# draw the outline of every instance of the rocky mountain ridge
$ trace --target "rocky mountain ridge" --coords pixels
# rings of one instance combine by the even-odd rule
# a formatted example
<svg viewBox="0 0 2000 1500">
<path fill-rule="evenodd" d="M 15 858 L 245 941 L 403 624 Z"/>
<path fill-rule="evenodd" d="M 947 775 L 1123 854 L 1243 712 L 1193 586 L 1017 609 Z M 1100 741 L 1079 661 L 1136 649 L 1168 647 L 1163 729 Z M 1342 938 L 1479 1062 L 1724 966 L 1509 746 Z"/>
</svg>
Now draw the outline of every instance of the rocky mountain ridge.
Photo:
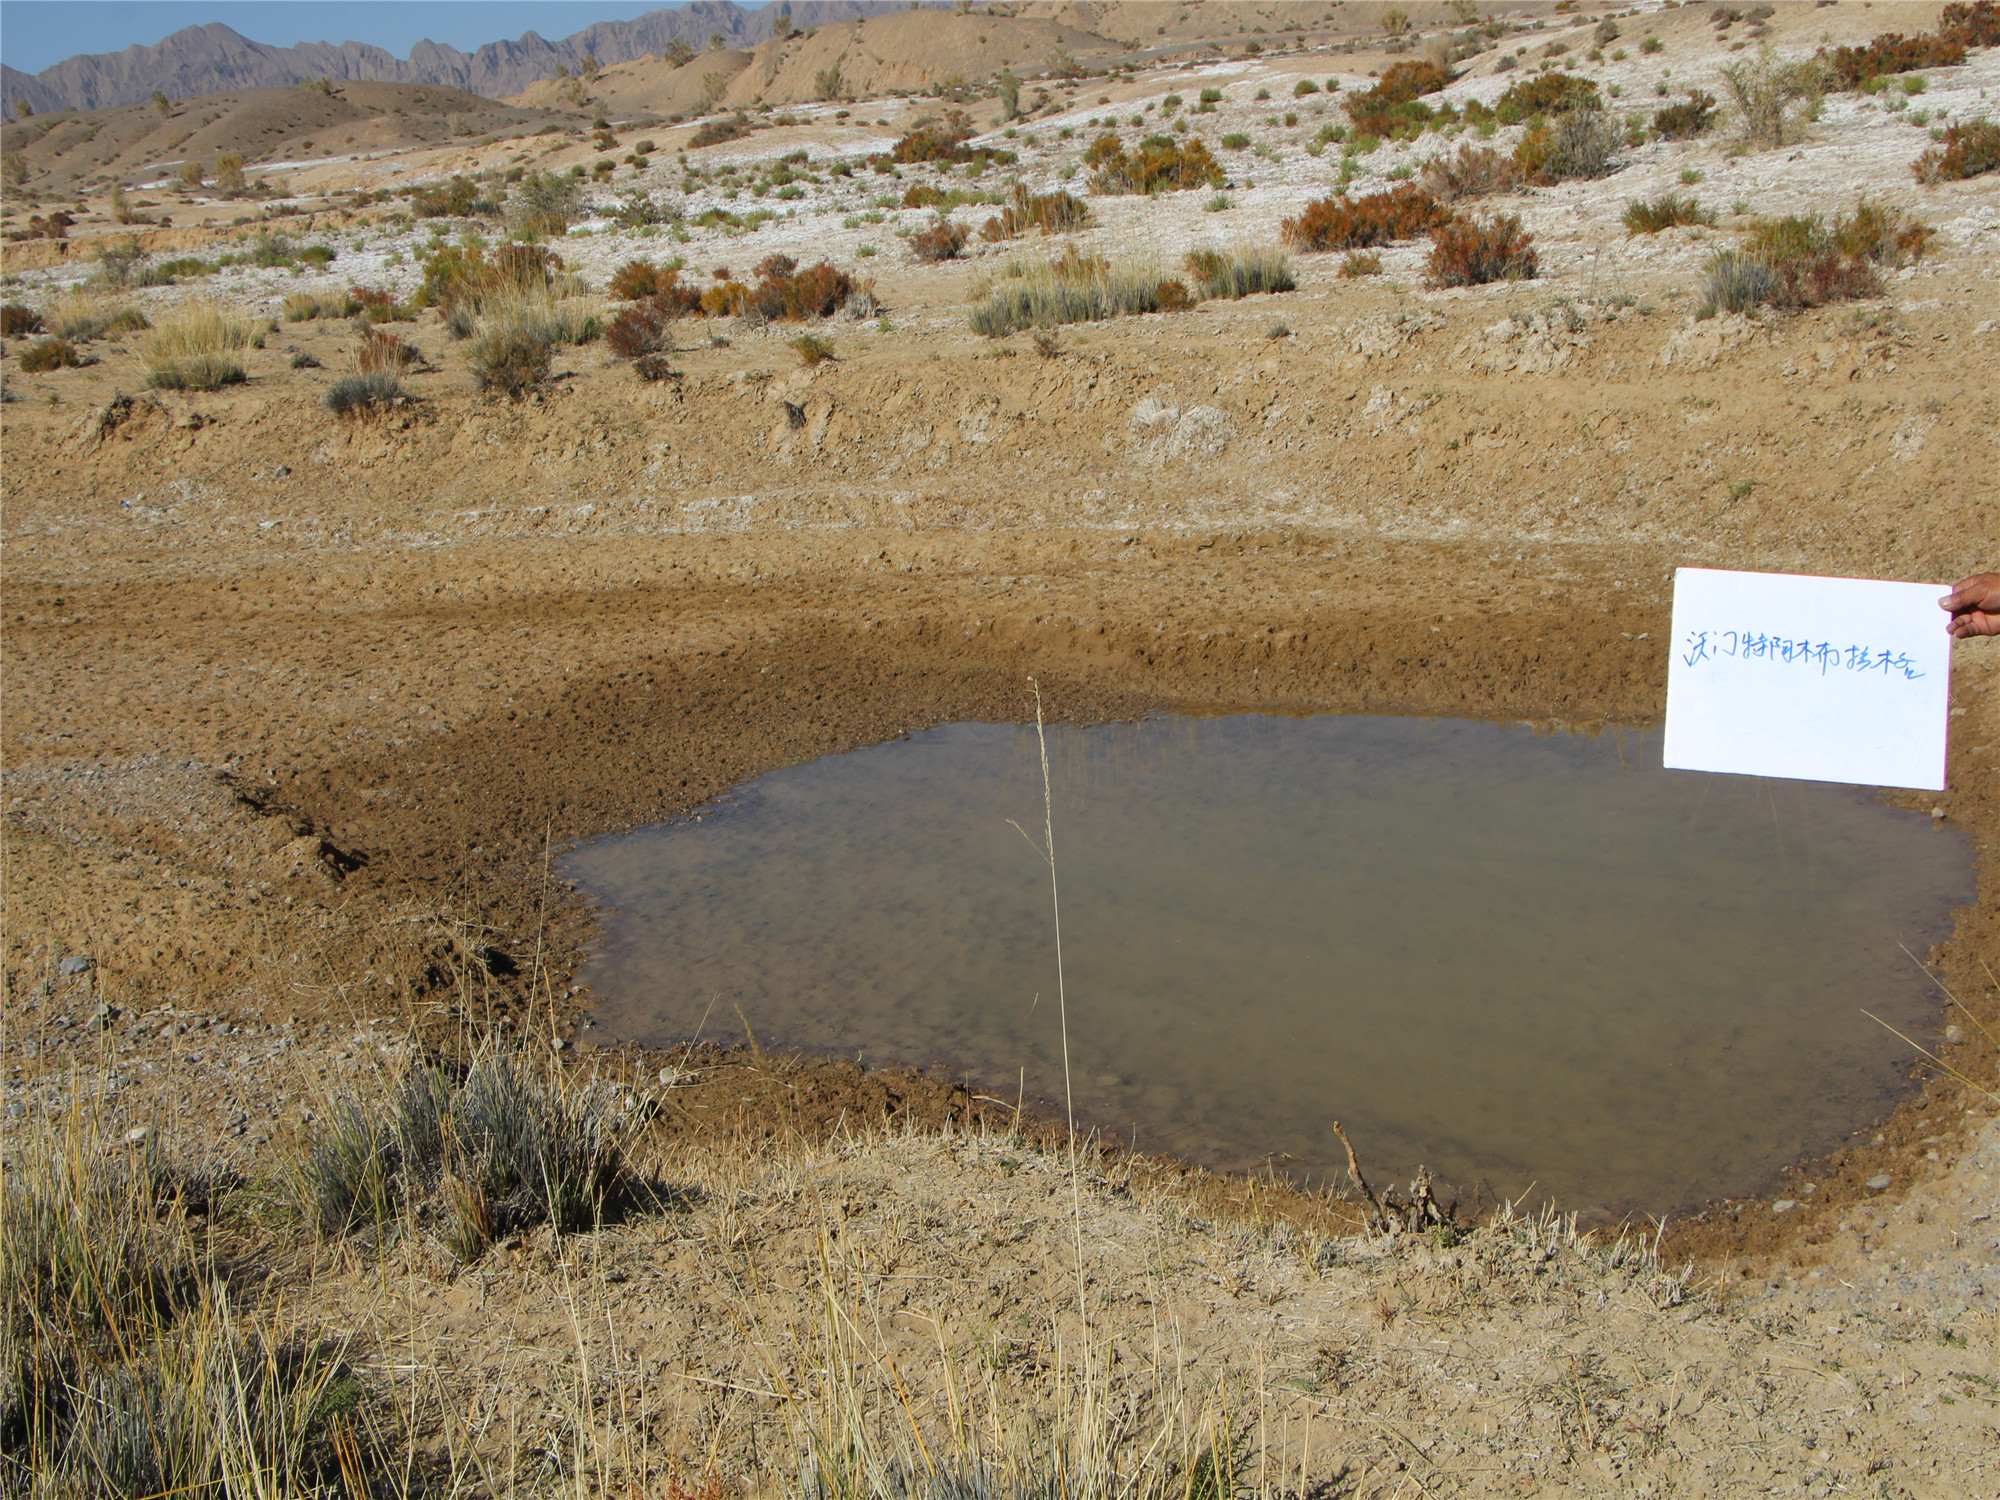
<svg viewBox="0 0 2000 1500">
<path fill-rule="evenodd" d="M 406 60 L 371 44 L 353 41 L 277 47 L 253 41 L 220 23 L 185 28 L 152 45 L 135 45 L 113 53 L 79 54 L 33 75 L 0 64 L 0 100 L 9 114 L 23 101 L 36 113 L 104 108 L 144 101 L 157 89 L 172 99 L 288 84 L 311 78 L 450 85 L 493 99 L 518 92 L 562 66 L 574 70 L 588 54 L 607 65 L 661 53 L 677 41 L 702 50 L 719 34 L 728 48 L 749 47 L 768 37 L 782 1 L 746 7 L 729 0 L 692 0 L 689 4 L 650 11 L 632 20 L 597 23 L 553 42 L 531 31 L 516 39 L 491 42 L 468 54 L 446 44 L 419 41 Z M 903 0 L 790 0 L 791 23 L 801 28 L 854 19 L 901 7 Z"/>
</svg>

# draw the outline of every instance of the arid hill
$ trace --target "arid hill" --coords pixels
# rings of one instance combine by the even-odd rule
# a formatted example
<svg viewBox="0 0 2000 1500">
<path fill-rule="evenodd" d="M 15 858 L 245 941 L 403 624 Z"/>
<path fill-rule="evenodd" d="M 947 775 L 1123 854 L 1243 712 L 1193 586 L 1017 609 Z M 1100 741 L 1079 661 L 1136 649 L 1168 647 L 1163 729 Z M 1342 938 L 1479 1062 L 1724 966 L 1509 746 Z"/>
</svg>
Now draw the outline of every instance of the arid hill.
<svg viewBox="0 0 2000 1500">
<path fill-rule="evenodd" d="M 362 82 L 248 90 L 171 104 L 165 113 L 150 103 L 9 123 L 4 128 L 4 150 L 21 152 L 27 164 L 26 189 L 39 196 L 61 195 L 113 180 L 131 185 L 169 175 L 190 160 L 212 171 L 219 155 L 239 154 L 250 167 L 304 157 L 372 153 L 537 130 L 547 117 L 458 89 L 430 85 Z"/>
</svg>

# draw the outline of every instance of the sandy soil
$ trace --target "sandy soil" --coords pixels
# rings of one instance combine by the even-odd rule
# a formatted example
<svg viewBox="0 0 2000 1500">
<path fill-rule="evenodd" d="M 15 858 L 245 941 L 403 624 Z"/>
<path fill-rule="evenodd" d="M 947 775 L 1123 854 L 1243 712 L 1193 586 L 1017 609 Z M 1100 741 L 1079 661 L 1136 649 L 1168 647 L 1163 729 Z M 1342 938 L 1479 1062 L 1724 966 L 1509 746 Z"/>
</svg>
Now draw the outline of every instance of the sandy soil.
<svg viewBox="0 0 2000 1500">
<path fill-rule="evenodd" d="M 395 421 L 344 427 L 319 405 L 353 338 L 344 328 L 289 324 L 252 355 L 248 386 L 191 397 L 145 394 L 133 351 L 43 377 L 3 368 L 6 893 L 4 1087 L 9 1132 L 73 1104 L 79 1076 L 189 1151 L 275 1163 L 329 1089 L 500 1019 L 660 1097 L 659 1159 L 699 1191 L 680 1213 L 450 1274 L 429 1250 L 317 1271 L 329 1313 L 357 1330 L 421 1330 L 497 1433 L 546 1435 L 580 1360 L 561 1286 L 620 1341 L 590 1356 L 648 1393 L 641 1428 L 660 1454 L 718 1449 L 747 1469 L 770 1441 L 770 1372 L 803 1369 L 816 1247 L 837 1237 L 886 1341 L 1003 1339 L 1027 1372 L 1060 1331 L 1065 1212 L 1054 1159 L 944 1077 L 722 1054 L 635 1059 L 594 1050 L 572 978 L 592 916 L 547 870 L 567 841 L 676 814 L 759 772 L 956 718 L 1019 718 L 1032 674 L 1059 715 L 1084 720 L 1161 708 L 1388 711 L 1631 723 L 1660 713 L 1671 568 L 1698 563 L 1946 581 L 1995 563 L 2000 178 L 1920 190 L 1906 172 L 1922 133 L 1843 96 L 1798 151 L 1727 157 L 1720 143 L 1642 148 L 1619 175 L 1511 200 L 1547 250 L 1539 282 L 1429 293 L 1400 249 L 1379 282 L 1339 281 L 1332 257 L 1304 257 L 1297 293 L 1066 331 L 1058 357 L 964 330 L 971 267 L 875 263 L 886 319 L 836 326 L 837 361 L 802 370 L 778 330 L 690 328 L 678 385 L 650 387 L 588 345 L 544 398 L 517 407 L 476 398 L 442 329 L 413 333 L 436 366 Z M 1903 1108 L 1759 1198 L 1709 1205 L 1669 1226 L 1662 1269 L 1516 1221 L 1449 1248 L 1334 1240 L 1353 1206 L 1118 1157 L 1092 1160 L 1087 1247 L 1109 1335 L 1252 1382 L 1291 1461 L 1356 1493 L 1993 1493 L 1996 1484 L 1995 1137 L 1991 1099 L 1927 1073 Z M 1693 320 L 1695 267 L 1732 224 L 1627 241 L 1616 214 L 1692 167 L 1762 211 L 1846 208 L 1864 188 L 1938 225 L 1937 249 L 1876 300 L 1782 318 Z M 1939 1015 L 1938 1053 L 1975 1080 L 1996 1077 L 2000 646 L 1957 647 L 1949 792 L 1917 800 L 1976 839 L 1981 887 L 1934 966 L 1966 1010 Z M 1336 164 L 1294 152 L 1213 227 L 1198 199 L 1098 200 L 1090 243 L 1184 247 L 1195 234 L 1265 236 Z M 696 266 L 786 249 L 838 256 L 891 229 L 810 217 L 690 242 Z M 2000 79 L 1993 53 L 1932 76 L 1929 98 L 1969 115 Z M 337 270 L 410 280 L 415 235 L 379 232 Z M 593 277 L 652 243 L 591 234 L 563 247 Z M 751 1260 L 774 1277 L 757 1339 L 729 1320 Z M 315 282 L 250 271 L 218 284 L 253 305 Z M 43 297 L 79 272 L 9 263 Z M 1874 29 L 1848 4 L 1812 16 Z"/>
</svg>

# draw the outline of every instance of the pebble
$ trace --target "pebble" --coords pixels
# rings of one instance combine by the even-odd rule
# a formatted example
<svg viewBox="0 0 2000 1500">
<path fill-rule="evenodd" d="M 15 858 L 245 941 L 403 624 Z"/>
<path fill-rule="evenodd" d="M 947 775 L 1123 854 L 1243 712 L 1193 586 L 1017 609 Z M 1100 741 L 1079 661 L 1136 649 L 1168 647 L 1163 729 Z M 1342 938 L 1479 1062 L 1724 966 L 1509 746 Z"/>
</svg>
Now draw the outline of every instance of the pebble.
<svg viewBox="0 0 2000 1500">
<path fill-rule="evenodd" d="M 153 1140 L 156 1134 L 156 1128 L 151 1125 L 141 1125 L 128 1130 L 125 1134 L 124 1139 L 128 1144 L 139 1146 L 147 1144 Z"/>
<path fill-rule="evenodd" d="M 1772 1205 L 1772 1212 L 1780 1214 L 1796 1209 L 1799 1205 L 1797 1200 L 1777 1200 Z"/>
<path fill-rule="evenodd" d="M 61 960 L 58 965 L 58 973 L 64 976 L 73 976 L 85 973 L 95 967 L 95 960 L 87 955 L 72 955 Z"/>
<path fill-rule="evenodd" d="M 1891 1185 L 1891 1178 L 1886 1174 L 1881 1174 L 1867 1180 L 1865 1185 L 1870 1189 L 1877 1192 L 1887 1190 Z"/>
</svg>

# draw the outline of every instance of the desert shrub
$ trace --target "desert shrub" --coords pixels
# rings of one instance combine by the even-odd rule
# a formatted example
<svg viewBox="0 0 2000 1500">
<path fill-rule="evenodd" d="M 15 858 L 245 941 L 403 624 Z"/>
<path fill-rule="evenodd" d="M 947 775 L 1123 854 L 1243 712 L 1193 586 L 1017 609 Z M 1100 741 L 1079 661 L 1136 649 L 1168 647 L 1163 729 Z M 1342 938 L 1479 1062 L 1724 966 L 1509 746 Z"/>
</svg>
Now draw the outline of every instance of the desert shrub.
<svg viewBox="0 0 2000 1500">
<path fill-rule="evenodd" d="M 85 362 L 76 349 L 68 340 L 52 337 L 38 340 L 19 353 L 19 368 L 24 373 L 47 373 L 58 369 L 79 367 Z"/>
<path fill-rule="evenodd" d="M 549 173 L 531 173 L 513 186 L 506 201 L 506 216 L 510 228 L 530 234 L 562 235 L 571 223 L 582 216 L 584 205 L 584 185 L 580 179 Z"/>
<path fill-rule="evenodd" d="M 943 119 L 922 119 L 898 140 L 887 155 L 887 160 L 897 164 L 948 162 L 957 163 L 969 161 L 975 153 L 964 143 L 976 132 L 971 118 L 961 110 L 950 110 Z"/>
<path fill-rule="evenodd" d="M 1081 254 L 1072 246 L 1058 259 L 1010 269 L 1010 273 L 980 291 L 969 321 L 973 331 L 994 338 L 1024 330 L 1192 306 L 1192 298 L 1184 283 L 1163 280 L 1154 269 L 1139 263 L 1115 264 L 1102 256 Z"/>
<path fill-rule="evenodd" d="M 309 321 L 327 318 L 351 317 L 363 311 L 363 303 L 352 290 L 335 293 L 300 293 L 286 297 L 283 306 L 283 315 L 287 322 Z"/>
<path fill-rule="evenodd" d="M 697 129 L 689 141 L 690 149 L 697 149 L 741 138 L 751 133 L 751 128 L 746 115 L 739 110 L 735 115 L 708 121 Z"/>
<path fill-rule="evenodd" d="M 1477 285 L 1494 281 L 1529 279 L 1537 275 L 1538 257 L 1532 247 L 1532 236 L 1523 230 L 1518 216 L 1497 215 L 1483 222 L 1469 217 L 1456 217 L 1432 230 L 1433 247 L 1426 265 L 1428 283 L 1437 287 Z"/>
<path fill-rule="evenodd" d="M 1030 195 L 1024 185 L 1017 184 L 1009 202 L 999 215 L 989 218 L 981 231 L 982 238 L 991 241 L 1014 237 L 1035 229 L 1044 234 L 1065 233 L 1086 227 L 1090 222 L 1090 213 L 1083 201 L 1063 190 L 1039 195 Z"/>
<path fill-rule="evenodd" d="M 1357 132 L 1390 139 L 1421 130 L 1438 113 L 1429 106 L 1419 103 L 1421 96 L 1443 90 L 1454 76 L 1437 64 L 1428 60 L 1399 62 L 1390 66 L 1371 89 L 1349 96 L 1343 104 Z"/>
<path fill-rule="evenodd" d="M 1120 149 L 1117 137 L 1103 137 L 1091 148 L 1097 157 L 1091 183 L 1094 191 L 1107 194 L 1150 194 L 1164 191 L 1221 187 L 1226 176 L 1201 139 L 1156 135 L 1141 141 L 1135 151 L 1129 154 Z M 1109 152 L 1097 151 L 1109 140 Z"/>
<path fill-rule="evenodd" d="M 1715 225 L 1715 216 L 1712 211 L 1704 210 L 1694 198 L 1668 193 L 1648 203 L 1640 200 L 1631 200 L 1620 219 L 1630 235 L 1651 234 L 1682 225 Z"/>
<path fill-rule="evenodd" d="M 464 218 L 497 215 L 500 209 L 498 201 L 481 194 L 478 184 L 462 175 L 454 175 L 446 183 L 421 185 L 410 190 L 409 201 L 413 215 L 420 218 Z"/>
<path fill-rule="evenodd" d="M 1697 312 L 1697 317 L 1711 317 L 1718 311 L 1744 313 L 1767 301 L 1776 280 L 1770 269 L 1755 257 L 1739 250 L 1718 251 L 1704 266 L 1701 302 Z"/>
<path fill-rule="evenodd" d="M 516 293 L 489 296 L 471 328 L 467 360 L 476 385 L 481 391 L 496 392 L 518 400 L 538 389 L 549 378 L 556 348 L 588 342 L 602 332 L 602 321 L 594 306 L 579 298 L 557 299 L 545 293 Z"/>
<path fill-rule="evenodd" d="M 671 325 L 681 313 L 681 309 L 664 301 L 649 296 L 635 299 L 612 318 L 605 331 L 606 344 L 615 356 L 631 359 L 666 349 L 672 343 Z"/>
<path fill-rule="evenodd" d="M 39 313 L 25 305 L 10 303 L 0 307 L 0 337 L 16 338 L 39 333 L 43 327 L 43 319 Z"/>
<path fill-rule="evenodd" d="M 423 365 L 425 361 L 420 351 L 414 346 L 378 329 L 368 329 L 363 335 L 355 353 L 357 370 L 363 374 L 404 372 Z"/>
<path fill-rule="evenodd" d="M 1462 143 L 1454 156 L 1433 158 L 1424 164 L 1420 179 L 1424 190 L 1443 202 L 1459 201 L 1510 189 L 1518 185 L 1520 173 L 1510 158 L 1490 147 L 1476 147 Z"/>
<path fill-rule="evenodd" d="M 1923 255 L 1935 233 L 1931 226 L 1905 218 L 1902 212 L 1862 201 L 1849 215 L 1828 221 L 1819 215 L 1791 216 L 1758 224 L 1739 251 L 1719 252 L 1704 268 L 1703 294 L 1697 316 L 1712 316 L 1717 310 L 1743 312 L 1762 304 L 1788 310 L 1877 296 L 1882 290 L 1879 266 L 1898 266 Z"/>
<path fill-rule="evenodd" d="M 290 361 L 290 367 L 295 370 L 322 368 L 321 361 L 309 351 L 300 350 L 294 353 Z"/>
<path fill-rule="evenodd" d="M 2000 0 L 1970 0 L 1970 3 L 1950 3 L 1943 7 L 1938 24 L 1939 33 L 1958 41 L 1968 48 L 2000 46 Z"/>
<path fill-rule="evenodd" d="M 545 246 L 536 244 L 506 244 L 488 258 L 483 244 L 442 246 L 423 261 L 424 278 L 414 300 L 417 307 L 434 306 L 443 311 L 455 337 L 465 337 L 483 304 L 489 299 L 541 295 L 555 297 L 580 295 L 582 282 L 565 272 L 563 258 Z"/>
<path fill-rule="evenodd" d="M 1510 85 L 1493 106 L 1493 114 L 1501 124 L 1516 124 L 1537 116 L 1558 115 L 1581 109 L 1595 110 L 1603 107 L 1596 82 L 1579 76 L 1557 71 L 1522 79 Z"/>
<path fill-rule="evenodd" d="M 1381 274 L 1383 269 L 1381 255 L 1371 251 L 1352 251 L 1343 259 L 1337 273 L 1342 279 L 1353 279 Z"/>
<path fill-rule="evenodd" d="M 141 340 L 140 356 L 148 371 L 148 384 L 160 389 L 211 390 L 247 379 L 239 355 L 257 335 L 252 321 L 213 302 L 193 302 L 182 306 L 168 315 Z"/>
<path fill-rule="evenodd" d="M 1653 133 L 1660 138 L 1670 140 L 1691 139 L 1704 133 L 1711 127 L 1716 110 L 1715 97 L 1697 88 L 1682 102 L 1661 108 L 1654 113 L 1652 125 Z"/>
<path fill-rule="evenodd" d="M 392 289 L 356 285 L 349 288 L 348 296 L 358 307 L 354 315 L 371 324 L 375 323 L 414 320 L 416 309 L 398 300 Z"/>
<path fill-rule="evenodd" d="M 324 393 L 323 402 L 328 411 L 343 419 L 361 419 L 374 415 L 391 405 L 403 393 L 394 369 L 380 369 L 343 377 L 337 381 Z"/>
<path fill-rule="evenodd" d="M 106 242 L 100 249 L 96 258 L 97 267 L 96 278 L 105 287 L 123 288 L 140 279 L 150 257 L 134 235 Z"/>
<path fill-rule="evenodd" d="M 678 285 L 680 267 L 676 266 L 661 267 L 643 258 L 628 261 L 614 272 L 608 284 L 609 295 L 618 300 L 632 300 L 654 296 Z"/>
<path fill-rule="evenodd" d="M 809 368 L 834 359 L 835 353 L 832 342 L 809 332 L 792 339 L 790 345 L 798 355 L 802 364 Z"/>
<path fill-rule="evenodd" d="M 653 382 L 679 378 L 665 350 L 639 355 L 633 362 L 634 373 L 642 380 Z"/>
<path fill-rule="evenodd" d="M 1298 217 L 1281 223 L 1281 236 L 1288 245 L 1307 252 L 1365 248 L 1417 236 L 1450 217 L 1432 194 L 1415 184 L 1404 183 L 1382 192 L 1351 198 L 1338 195 L 1309 203 Z"/>
<path fill-rule="evenodd" d="M 1803 118 L 1810 115 L 1823 93 L 1827 76 L 1824 62 L 1816 57 L 1787 63 L 1777 61 L 1767 44 L 1755 59 L 1741 61 L 1721 68 L 1720 74 L 1733 106 L 1742 139 L 1747 143 L 1768 148 L 1780 147 L 1796 138 Z"/>
<path fill-rule="evenodd" d="M 565 1232 L 597 1223 L 607 1201 L 623 1184 L 622 1155 L 604 1094 L 575 1087 L 505 1053 L 487 1055 L 461 1074 L 439 1068 L 417 1068 L 404 1077 L 399 1097 L 388 1111 L 371 1112 L 351 1103 L 334 1110 L 312 1141 L 301 1174 L 307 1208 L 322 1234 L 336 1237 L 407 1213 L 432 1230 L 461 1261 L 475 1260 L 494 1239 L 545 1223 Z"/>
<path fill-rule="evenodd" d="M 1967 46 L 1958 36 L 1927 33 L 1909 37 L 1891 33 L 1879 35 L 1864 46 L 1840 46 L 1827 57 L 1833 77 L 1840 87 L 1852 90 L 1877 77 L 1908 72 L 1922 68 L 1955 66 L 1965 61 Z"/>
<path fill-rule="evenodd" d="M 1198 300 L 1226 298 L 1236 300 L 1255 293 L 1275 293 L 1295 290 L 1296 282 L 1288 257 L 1274 246 L 1240 247 L 1228 252 L 1200 248 L 1186 255 L 1184 265 Z"/>
<path fill-rule="evenodd" d="M 914 255 L 921 261 L 934 262 L 952 259 L 961 253 L 968 237 L 966 229 L 941 213 L 933 218 L 931 224 L 910 234 L 908 242 Z"/>
<path fill-rule="evenodd" d="M 1948 180 L 1964 180 L 2000 169 L 2000 125 L 1982 119 L 1945 127 L 1940 145 L 1926 150 L 1911 167 L 1919 181 L 1930 184 Z"/>
<path fill-rule="evenodd" d="M 1567 180 L 1599 178 L 1610 173 L 1613 155 L 1623 136 L 1619 126 L 1604 110 L 1576 109 L 1560 114 L 1550 123 L 1528 130 L 1517 145 L 1514 157 L 1515 165 L 1525 179 L 1545 186 Z"/>
<path fill-rule="evenodd" d="M 908 209 L 937 208 L 946 205 L 948 196 L 945 191 L 931 184 L 917 183 L 907 188 L 901 200 L 901 207 Z"/>
</svg>

